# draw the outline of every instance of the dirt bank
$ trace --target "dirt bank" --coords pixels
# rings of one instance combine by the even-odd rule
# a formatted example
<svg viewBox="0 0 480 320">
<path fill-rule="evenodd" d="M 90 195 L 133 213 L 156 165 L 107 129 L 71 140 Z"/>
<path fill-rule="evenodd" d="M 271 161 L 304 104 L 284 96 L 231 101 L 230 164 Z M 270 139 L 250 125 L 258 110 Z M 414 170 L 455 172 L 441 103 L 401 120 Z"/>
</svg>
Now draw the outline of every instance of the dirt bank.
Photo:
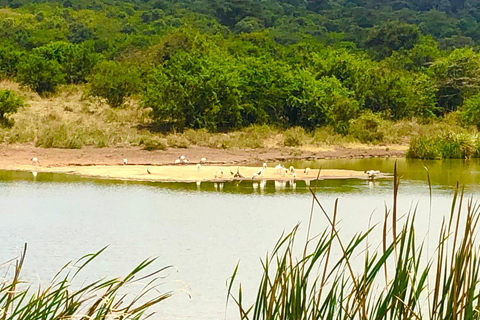
<svg viewBox="0 0 480 320">
<path fill-rule="evenodd" d="M 197 147 L 185 149 L 168 149 L 164 151 L 146 151 L 138 147 L 115 147 L 101 148 L 85 147 L 81 149 L 50 149 L 36 148 L 31 145 L 15 145 L 1 144 L 0 149 L 0 169 L 13 169 L 21 165 L 31 165 L 31 159 L 37 156 L 42 167 L 51 167 L 105 165 L 118 165 L 123 163 L 123 159 L 127 158 L 129 164 L 144 165 L 160 165 L 173 164 L 174 160 L 183 155 L 187 157 L 191 163 L 197 163 L 202 158 L 206 158 L 209 164 L 236 165 L 253 163 L 282 161 L 298 159 L 324 159 L 347 158 L 382 157 L 403 157 L 407 146 L 370 147 L 361 145 L 348 148 L 293 149 L 285 148 L 279 149 L 269 148 L 242 150 L 227 150 Z"/>
</svg>

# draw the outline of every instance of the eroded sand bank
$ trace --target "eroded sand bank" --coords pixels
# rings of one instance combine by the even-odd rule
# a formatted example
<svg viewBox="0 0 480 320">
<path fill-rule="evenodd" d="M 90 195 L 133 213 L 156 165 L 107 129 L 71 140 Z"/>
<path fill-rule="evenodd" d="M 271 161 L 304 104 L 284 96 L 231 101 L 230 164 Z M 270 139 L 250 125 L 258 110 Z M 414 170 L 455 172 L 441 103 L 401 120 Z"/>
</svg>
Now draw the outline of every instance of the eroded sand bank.
<svg viewBox="0 0 480 320">
<path fill-rule="evenodd" d="M 309 180 L 316 179 L 318 174 L 318 169 L 312 169 L 307 173 L 302 169 L 294 169 L 295 175 L 290 172 L 281 172 L 272 166 L 265 169 L 261 175 L 254 176 L 254 173 L 259 173 L 262 167 L 232 166 L 202 165 L 199 170 L 195 164 L 192 165 L 172 165 L 156 166 L 134 165 L 113 165 L 83 166 L 47 167 L 39 165 L 23 165 L 7 166 L 3 169 L 12 170 L 20 170 L 24 171 L 56 173 L 75 174 L 82 176 L 109 179 L 168 182 L 221 181 L 235 180 L 233 173 L 239 172 L 245 179 L 262 180 Z M 321 169 L 320 178 L 325 179 L 360 178 L 368 178 L 364 172 L 352 170 Z"/>
</svg>

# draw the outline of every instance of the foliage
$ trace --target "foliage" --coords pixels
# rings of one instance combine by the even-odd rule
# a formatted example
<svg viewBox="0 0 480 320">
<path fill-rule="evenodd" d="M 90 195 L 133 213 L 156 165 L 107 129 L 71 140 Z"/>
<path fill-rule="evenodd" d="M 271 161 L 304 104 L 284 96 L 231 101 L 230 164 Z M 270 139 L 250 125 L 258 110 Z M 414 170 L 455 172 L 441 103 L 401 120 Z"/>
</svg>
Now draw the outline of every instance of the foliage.
<svg viewBox="0 0 480 320">
<path fill-rule="evenodd" d="M 17 78 L 20 83 L 29 87 L 41 95 L 55 92 L 58 86 L 65 83 L 65 77 L 62 71 L 61 65 L 55 60 L 48 60 L 36 53 L 32 53 L 27 60 L 20 62 L 18 69 Z"/>
<path fill-rule="evenodd" d="M 152 137 L 147 137 L 147 138 L 140 141 L 140 142 L 143 146 L 143 149 L 148 151 L 159 150 L 166 150 L 167 148 L 167 143 L 166 139 L 164 139 L 154 136 L 150 136 Z"/>
<path fill-rule="evenodd" d="M 0 90 L 0 124 L 7 125 L 12 125 L 11 120 L 7 119 L 5 115 L 10 115 L 16 112 L 20 108 L 24 106 L 23 100 L 19 97 L 13 92 L 9 90 Z"/>
<path fill-rule="evenodd" d="M 306 134 L 304 129 L 300 127 L 295 127 L 285 130 L 284 135 L 284 145 L 287 146 L 291 147 L 300 146 L 305 142 L 306 138 Z"/>
<path fill-rule="evenodd" d="M 475 319 L 475 313 L 479 306 L 478 293 L 480 280 L 479 247 L 475 241 L 478 230 L 479 208 L 473 199 L 464 204 L 463 190 L 455 189 L 451 209 L 447 211 L 434 242 L 435 248 L 431 250 L 428 238 L 418 236 L 415 220 L 419 213 L 414 208 L 403 221 L 397 217 L 398 189 L 399 179 L 395 169 L 394 181 L 393 210 L 386 210 L 383 228 L 373 227 L 348 239 L 341 236 L 338 220 L 338 198 L 335 202 L 333 212 L 329 214 L 313 191 L 311 221 L 315 204 L 329 226 L 319 234 L 311 234 L 310 225 L 307 230 L 307 237 L 299 247 L 300 234 L 298 224 L 290 233 L 281 236 L 271 252 L 261 261 L 262 269 L 257 291 L 253 295 L 235 282 L 239 273 L 238 263 L 228 284 L 228 300 L 235 302 L 241 320 L 286 319 L 333 319 L 337 320 L 350 319 Z"/>
<path fill-rule="evenodd" d="M 349 131 L 349 134 L 364 143 L 370 143 L 381 142 L 383 139 L 383 133 L 379 130 L 382 122 L 382 118 L 379 114 L 375 114 L 371 112 L 366 112 L 356 119 L 351 120 Z"/>
<path fill-rule="evenodd" d="M 139 76 L 139 72 L 135 67 L 126 65 L 113 61 L 104 61 L 96 66 L 88 80 L 90 84 L 90 95 L 97 96 L 104 98 L 111 107 L 119 107 L 123 105 L 126 97 L 133 95 L 140 89 L 141 84 Z"/>
<path fill-rule="evenodd" d="M 149 307 L 156 305 L 171 296 L 171 292 L 163 293 L 158 292 L 158 281 L 157 274 L 171 267 L 163 268 L 145 273 L 155 260 L 149 259 L 143 261 L 125 277 L 98 280 L 82 284 L 78 289 L 74 289 L 71 283 L 78 279 L 80 272 L 92 263 L 105 248 L 93 254 L 86 255 L 73 264 L 69 262 L 59 271 L 46 288 L 40 287 L 33 293 L 30 286 L 25 286 L 20 274 L 24 266 L 26 245 L 25 249 L 14 267 L 12 267 L 13 272 L 7 272 L 6 266 L 2 265 L 6 274 L 11 276 L 3 280 L 0 284 L 0 310 L 2 310 L 2 319 L 10 320 L 17 319 L 64 319 L 88 317 L 101 320 L 114 318 L 135 319 L 148 319 L 147 311 Z M 137 283 L 138 279 L 149 279 L 137 295 L 129 294 L 124 290 L 132 290 L 132 284 Z M 157 293 L 153 297 L 141 300 L 137 299 L 152 291 Z"/>
<path fill-rule="evenodd" d="M 410 158 L 433 159 L 437 159 L 441 158 L 446 159 L 467 159 L 480 156 L 478 148 L 480 140 L 480 136 L 477 134 L 473 134 L 466 132 L 456 132 L 448 131 L 436 136 L 424 136 L 412 137 L 406 156 Z"/>
</svg>

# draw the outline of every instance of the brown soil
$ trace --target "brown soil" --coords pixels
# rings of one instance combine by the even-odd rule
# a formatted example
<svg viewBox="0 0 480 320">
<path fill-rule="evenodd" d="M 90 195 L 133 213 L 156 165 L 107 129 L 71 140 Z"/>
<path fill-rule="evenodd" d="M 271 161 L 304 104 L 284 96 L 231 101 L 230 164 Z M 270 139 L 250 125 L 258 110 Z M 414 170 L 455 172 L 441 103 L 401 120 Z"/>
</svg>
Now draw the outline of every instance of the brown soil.
<svg viewBox="0 0 480 320">
<path fill-rule="evenodd" d="M 114 148 L 97 148 L 87 147 L 78 150 L 66 149 L 46 149 L 36 148 L 30 145 L 0 145 L 0 169 L 75 174 L 83 176 L 111 179 L 120 179 L 154 181 L 223 181 L 235 179 L 234 174 L 238 170 L 245 179 L 266 180 L 291 180 L 295 179 L 308 180 L 316 178 L 319 170 L 312 170 L 307 173 L 300 169 L 295 170 L 295 174 L 273 169 L 277 161 L 299 159 L 311 159 L 402 156 L 404 151 L 402 147 L 392 148 L 349 148 L 327 150 L 267 149 L 243 150 L 223 150 L 207 148 L 171 149 L 164 151 L 149 152 L 136 147 Z M 325 179 L 332 178 L 367 178 L 363 172 L 348 170 L 322 170 L 319 176 Z M 189 160 L 189 165 L 174 165 L 174 161 L 183 155 Z M 266 162 L 270 165 L 260 176 L 255 175 L 261 170 L 258 163 Z M 202 158 L 206 158 L 208 162 L 199 167 L 195 164 Z M 256 162 L 258 166 L 240 166 L 244 164 L 251 164 Z M 32 158 L 37 158 L 39 162 L 33 162 Z M 126 158 L 128 165 L 122 164 Z"/>
<path fill-rule="evenodd" d="M 208 164 L 234 165 L 255 163 L 306 159 L 310 160 L 319 159 L 350 158 L 387 157 L 403 157 L 407 146 L 396 146 L 383 147 L 355 146 L 350 148 L 314 149 L 303 149 L 286 148 L 278 149 L 270 148 L 243 150 L 227 150 L 197 147 L 185 149 L 168 149 L 164 151 L 146 151 L 138 147 L 115 147 L 101 148 L 85 147 L 81 149 L 49 149 L 37 148 L 31 145 L 15 145 L 1 144 L 0 149 L 0 169 L 14 169 L 22 165 L 32 165 L 31 158 L 37 157 L 42 167 L 86 166 L 99 165 L 116 165 L 123 164 L 123 158 L 128 159 L 128 165 L 162 165 L 173 164 L 182 154 L 193 163 L 199 162 L 201 158 L 206 158 Z"/>
</svg>

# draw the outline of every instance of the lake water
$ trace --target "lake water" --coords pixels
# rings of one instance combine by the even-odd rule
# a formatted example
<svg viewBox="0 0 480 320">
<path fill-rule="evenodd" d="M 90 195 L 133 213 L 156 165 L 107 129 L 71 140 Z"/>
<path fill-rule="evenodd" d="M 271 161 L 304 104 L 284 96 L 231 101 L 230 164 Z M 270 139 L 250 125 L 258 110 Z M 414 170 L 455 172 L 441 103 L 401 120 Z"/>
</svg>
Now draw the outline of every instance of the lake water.
<svg viewBox="0 0 480 320">
<path fill-rule="evenodd" d="M 175 265 L 160 288 L 177 290 L 173 297 L 157 306 L 157 319 L 225 319 L 226 281 L 240 260 L 239 278 L 246 293 L 255 296 L 255 286 L 261 274 L 260 260 L 273 246 L 283 231 L 291 230 L 298 222 L 305 232 L 313 199 L 304 182 L 298 181 L 294 189 L 291 185 L 279 188 L 271 181 L 264 190 L 247 181 L 239 184 L 227 183 L 222 186 L 209 183 L 196 184 L 172 183 L 141 183 L 118 181 L 102 181 L 71 176 L 39 173 L 36 177 L 27 172 L 0 172 L 0 263 L 17 257 L 24 244 L 29 243 L 23 279 L 45 283 L 68 261 L 109 246 L 84 274 L 85 279 L 93 280 L 100 277 L 124 275 L 146 257 L 159 257 L 154 266 Z M 401 176 L 399 213 L 406 213 L 417 205 L 417 227 L 426 234 L 429 229 L 436 235 L 442 217 L 448 214 L 454 187 L 457 181 L 466 185 L 466 195 L 475 197 L 480 183 L 480 161 L 417 161 L 398 159 L 398 170 Z M 332 212 L 334 201 L 339 197 L 339 216 L 342 236 L 348 237 L 382 220 L 385 206 L 392 207 L 392 179 L 383 179 L 373 182 L 364 180 L 321 180 L 316 185 L 318 197 L 328 212 Z M 374 169 L 389 173 L 393 172 L 394 159 L 363 159 L 359 160 L 330 160 L 285 163 L 286 167 L 337 168 L 362 170 Z M 319 210 L 315 208 L 313 229 L 315 233 L 329 226 Z M 432 206 L 430 207 L 429 191 L 424 166 L 428 168 L 433 186 Z M 232 304 L 227 311 L 227 319 L 235 319 L 237 314 Z"/>
</svg>

